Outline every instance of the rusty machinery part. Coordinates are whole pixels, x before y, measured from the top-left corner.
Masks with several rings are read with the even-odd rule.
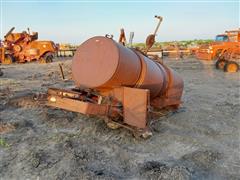
[[[228,52],[232,50],[227,49],[229,50],[223,49],[223,50],[219,50],[217,54],[216,55],[217,58],[220,59],[226,60],[230,58],[230,53]]]
[[[15,60],[13,56],[9,54],[8,54],[6,55],[5,56],[3,60],[2,59],[2,64],[13,64],[11,63],[15,62]]]
[[[149,118],[150,106],[159,109],[176,109],[181,103],[181,98],[183,90],[183,80],[176,72],[162,64],[154,61],[136,50],[127,48],[111,39],[101,36],[97,36],[85,41],[77,50],[73,59],[72,66],[73,79],[76,86],[75,90],[70,90],[49,89],[48,105],[85,114],[92,114],[106,117],[105,121],[112,128],[124,127],[142,136],[146,137],[151,134],[149,130]]]
[[[230,53],[229,58],[229,60],[240,60],[240,44],[234,48],[233,49]]]
[[[155,35],[151,34],[149,35],[148,36],[146,40],[146,54],[151,47],[152,47],[155,42]]]
[[[12,27],[6,34],[4,37],[5,38],[9,35],[14,31],[15,27]]]
[[[19,52],[23,49],[22,48],[20,45],[14,45],[13,48],[14,51]]]
[[[154,45],[155,41],[155,37],[162,21],[164,19],[160,16],[157,16],[156,14],[155,19],[156,17],[159,21],[155,30],[153,34],[148,35],[148,36],[146,40],[146,47],[145,54],[147,54],[148,50]]]
[[[173,42],[175,43],[171,43],[167,45],[164,49],[164,55],[169,57],[170,58],[180,59],[180,58],[182,59],[185,52],[185,56],[187,52],[188,52],[190,51],[181,49],[177,42]]]
[[[97,115],[103,117],[104,121],[108,127],[112,129],[125,128],[131,131],[135,137],[140,137],[147,138],[151,136],[151,132],[147,126],[145,125],[145,121],[147,117],[147,96],[145,98],[141,98],[139,102],[130,111],[126,111],[127,108],[123,108],[124,105],[116,101],[110,97],[102,96],[98,94],[93,91],[86,89],[77,89],[67,90],[52,88],[48,89],[48,105],[56,108],[60,108],[71,111],[78,112],[84,114],[93,115]],[[148,92],[144,90],[139,90],[141,89],[134,90],[134,88],[128,88],[124,87],[116,90],[116,94],[119,98],[121,94],[128,95],[129,93],[133,93],[132,96],[140,93],[141,95],[143,92],[146,96]],[[131,116],[135,108],[135,118],[139,119],[137,125],[132,121],[126,121],[126,117]],[[127,105],[131,105],[128,100],[127,102],[121,102]]]
[[[124,46],[126,45],[126,39],[125,32],[123,28],[121,28],[120,31],[119,41],[118,42]]]
[[[129,47],[131,48],[133,43],[134,33],[135,32],[130,32],[129,43]]]

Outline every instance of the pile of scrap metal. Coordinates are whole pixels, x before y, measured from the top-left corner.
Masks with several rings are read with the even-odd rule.
[[[89,39],[79,46],[74,56],[72,64],[72,73],[75,84],[75,88],[71,89],[62,89],[50,88],[48,91],[48,106],[86,114],[102,116],[108,127],[115,129],[121,127],[129,129],[136,136],[140,136],[146,138],[152,135],[150,125],[152,114],[159,114],[164,110],[176,110],[181,103],[181,99],[183,91],[183,80],[175,71],[163,64],[155,61],[151,59],[141,52],[135,49],[126,47],[121,44],[116,42],[111,38],[98,36]]]
[[[188,47],[189,53],[189,55],[193,56],[194,57],[195,57],[197,52],[199,48],[199,46],[197,45],[193,46]]]
[[[56,46],[58,47],[57,56],[60,57],[73,57],[75,52],[76,52],[77,47],[69,44],[57,44]]]
[[[183,57],[191,55],[191,50],[188,48],[180,46],[177,42],[175,43],[170,43],[166,46],[163,47],[163,54],[164,56],[168,56],[169,58],[182,59]]]
[[[57,49],[55,45],[52,41],[38,41],[38,33],[34,31],[31,35],[29,28],[28,27],[28,32],[24,31],[21,33],[13,33],[13,32],[15,28],[14,27],[10,29],[10,31],[4,36],[4,40],[0,43],[0,62],[3,64],[10,64],[16,61],[17,62],[22,63],[36,60],[42,63],[45,63],[52,62],[55,53],[56,53]]]

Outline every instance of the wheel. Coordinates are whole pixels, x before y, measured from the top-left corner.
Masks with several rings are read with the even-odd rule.
[[[222,59],[218,59],[216,63],[216,69],[224,69],[224,67],[227,62],[226,60]]]
[[[229,61],[229,62],[225,64],[224,69],[225,72],[232,72],[230,73],[238,72],[239,68],[239,66],[236,62],[232,61]]]
[[[39,63],[43,64],[47,63],[46,59],[43,57],[42,56],[39,60]]]
[[[39,63],[43,64],[53,62],[53,55],[51,53],[47,53],[39,59]]]
[[[11,64],[15,61],[14,60],[13,56],[10,55],[6,55],[4,61],[3,59],[2,64]]]
[[[47,63],[49,63],[53,62],[53,55],[47,55],[46,57]]]

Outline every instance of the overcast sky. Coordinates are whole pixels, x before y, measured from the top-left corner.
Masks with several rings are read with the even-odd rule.
[[[180,2],[174,1],[126,1],[95,1],[90,2],[77,0],[71,1],[59,1],[55,0],[45,1],[36,0],[32,1],[24,0],[25,1],[17,0],[1,0],[1,38],[10,28],[14,26],[18,32],[25,30],[29,27],[33,31],[39,32],[39,38],[43,40],[52,40],[61,43],[71,43],[78,44],[90,37],[97,35],[113,34],[116,40],[118,39],[120,28],[124,28],[128,38],[131,31],[135,32],[134,42],[144,42],[148,34],[153,32],[158,21],[153,18],[155,14],[164,17],[157,37],[157,41],[185,40],[194,39],[212,39],[217,34],[229,30],[239,28],[239,0],[233,1],[220,1],[216,2],[204,1],[192,2],[184,1]]]

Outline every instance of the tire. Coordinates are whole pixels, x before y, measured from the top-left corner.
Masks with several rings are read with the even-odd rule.
[[[45,58],[43,57],[42,56],[39,60],[39,63],[42,64],[46,64],[47,62]]]
[[[224,71],[227,72],[232,72],[230,73],[238,72],[239,68],[239,67],[238,63],[237,63],[233,61],[230,61],[226,63],[224,67]]]
[[[6,55],[5,59],[2,61],[2,64],[12,64],[14,61],[14,57],[10,55]]]
[[[53,61],[53,55],[51,53],[47,53],[39,59],[39,63],[43,64],[48,63],[54,62]]]
[[[51,55],[47,55],[46,58],[47,63],[49,63],[53,62],[53,55],[49,54]]]
[[[222,69],[222,71],[227,63],[227,61],[223,59],[218,59],[215,65],[216,65],[216,69]]]

